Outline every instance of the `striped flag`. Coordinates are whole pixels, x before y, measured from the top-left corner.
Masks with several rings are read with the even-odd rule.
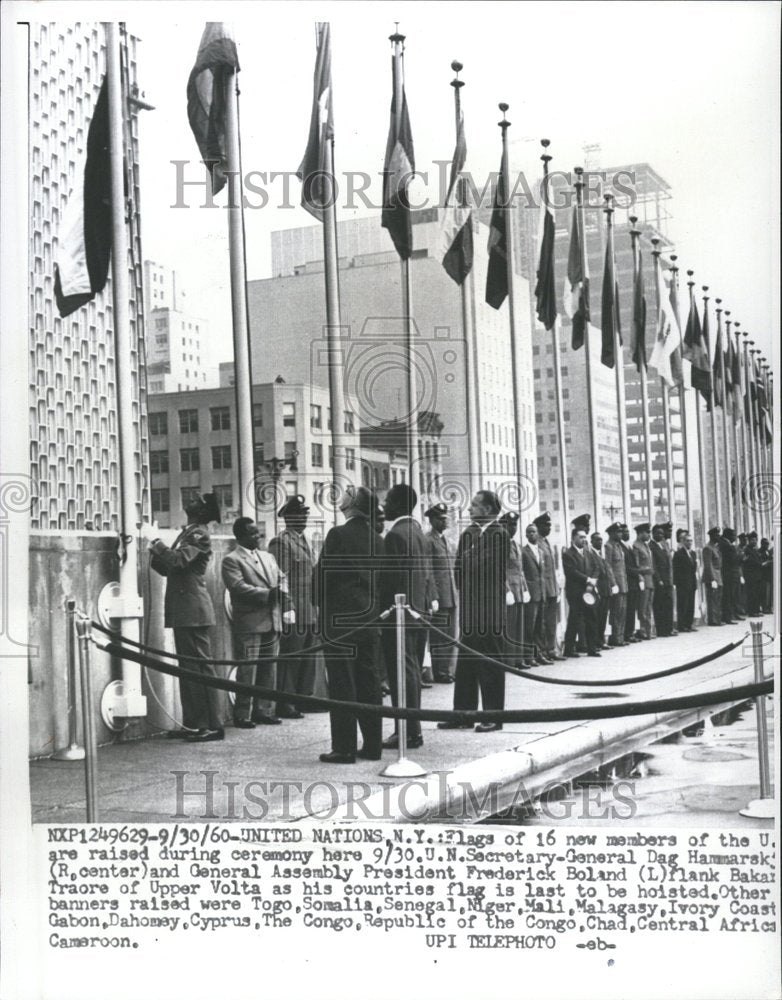
[[[655,340],[648,363],[653,366],[670,389],[681,383],[681,332],[678,308],[674,308],[675,286],[672,273],[658,266],[656,277],[659,310]]]
[[[88,131],[86,155],[77,168],[73,188],[69,196],[59,234],[59,245],[54,284],[56,302],[61,318],[69,315],[94,298],[106,285],[111,253],[112,231],[111,206],[111,180],[107,81],[104,77]]]
[[[226,122],[228,86],[234,72],[239,70],[238,56],[235,43],[227,26],[221,22],[209,22],[205,26],[194,65],[188,80],[187,89],[188,119],[202,158],[210,172],[212,180],[212,193],[216,194],[225,186],[227,165]]]
[[[691,296],[690,309],[684,337],[684,357],[692,362],[691,375],[692,387],[699,391],[709,406],[711,397],[711,369],[708,352],[704,344],[700,320],[694,296]]]
[[[553,213],[549,205],[544,190],[542,199],[543,215],[543,220],[539,262],[535,292],[538,319],[547,331],[553,329],[557,316],[555,274],[554,268],[555,224]]]
[[[505,207],[504,175],[501,164],[495,188],[494,200],[488,242],[488,263],[485,298],[488,305],[496,309],[500,308],[508,294],[507,253],[508,242],[507,235],[507,225],[508,211]]]
[[[307,146],[296,176],[302,181],[301,205],[322,223],[325,209],[330,205],[334,192],[334,179],[331,171],[327,144],[333,140],[333,116],[331,70],[330,24],[326,22],[318,22],[316,26],[317,40],[317,50],[314,77],[313,102]]]
[[[582,254],[579,217],[577,208],[574,204],[573,210],[567,270],[563,299],[565,313],[572,320],[571,345],[573,350],[577,350],[583,346],[586,331],[589,325],[590,315],[588,262]]]
[[[602,345],[601,354],[601,363],[607,367],[613,368],[615,364],[614,341],[614,331],[619,332],[619,345],[622,345],[618,287],[615,268],[615,262],[610,241],[606,244],[606,250],[603,277],[601,319]]]
[[[643,274],[642,252],[638,246],[637,255],[637,264],[633,290],[633,311],[631,329],[631,341],[630,345],[632,358],[639,373],[647,367],[646,346],[646,325],[647,307]]]
[[[456,143],[451,169],[450,181],[445,203],[440,235],[443,267],[452,279],[459,285],[463,284],[473,265],[473,242],[472,213],[470,207],[465,203],[464,186],[461,176],[466,162],[466,144],[463,114],[460,109]]]
[[[403,56],[400,52],[392,57],[392,79],[394,87],[391,106],[389,131],[384,166],[384,186],[381,225],[388,230],[397,252],[402,260],[408,260],[412,254],[412,224],[407,188],[415,173],[413,142],[403,81]],[[396,83],[398,73],[402,81],[399,90],[400,98],[398,102]]]

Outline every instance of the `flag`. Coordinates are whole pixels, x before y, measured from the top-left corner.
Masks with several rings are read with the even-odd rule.
[[[553,214],[544,194],[542,202],[543,212],[543,221],[539,262],[535,292],[537,307],[537,317],[546,330],[553,330],[557,315],[554,264],[555,224]]]
[[[634,277],[633,300],[633,312],[631,328],[631,355],[638,372],[647,367],[646,346],[645,336],[647,308],[643,273],[642,254],[639,246],[637,256],[637,265]]]
[[[69,315],[94,298],[106,285],[111,253],[112,231],[111,204],[111,173],[109,143],[108,86],[104,77],[88,130],[86,154],[77,168],[73,188],[69,196],[60,231],[54,286],[56,303],[61,318]]]
[[[683,357],[682,330],[681,313],[679,305],[678,292],[678,282],[675,271],[672,275],[670,286],[670,302],[672,311],[675,318],[675,324],[678,335],[678,345],[675,350],[671,355],[671,367],[673,379],[676,385],[683,386],[684,382],[684,375],[682,361]]]
[[[589,325],[590,315],[588,262],[582,254],[580,226],[577,206],[573,206],[570,244],[568,258],[567,273],[563,298],[565,312],[572,321],[571,344],[573,350],[577,350],[583,346],[586,331]]]
[[[331,70],[330,24],[326,22],[318,22],[316,27],[317,35],[317,50],[314,76],[313,101],[307,146],[296,176],[302,181],[301,205],[322,223],[325,209],[330,206],[334,191],[334,179],[329,167],[328,149],[327,145],[333,139],[333,116]]]
[[[731,343],[731,359],[734,419],[738,423],[741,414],[742,400],[741,371],[741,361],[739,349]]]
[[[622,345],[619,305],[618,283],[616,278],[615,263],[610,240],[606,247],[603,277],[601,317],[602,346],[601,355],[601,364],[613,369],[616,360],[614,354],[614,329],[619,335],[619,344]]]
[[[722,377],[721,365],[722,353],[722,337],[721,316],[718,316],[717,328],[712,368],[713,406],[724,408],[725,392]],[[708,333],[708,317],[706,314],[704,326],[704,338],[708,344],[707,331]]]
[[[412,228],[407,189],[415,171],[413,143],[403,82],[400,88],[401,97],[397,108],[396,73],[403,74],[403,58],[400,53],[392,58],[392,78],[394,87],[391,106],[389,131],[384,166],[383,206],[381,224],[388,230],[397,252],[402,260],[408,260],[412,253]]]
[[[711,369],[708,352],[704,345],[700,321],[694,296],[691,295],[690,310],[684,337],[684,357],[690,360],[692,364],[691,373],[692,386],[699,391],[709,406],[711,395]]]
[[[463,114],[460,109],[457,133],[457,139],[452,162],[450,181],[446,199],[440,234],[444,268],[451,278],[459,285],[463,284],[473,265],[473,234],[471,209],[464,202],[464,185],[460,182],[466,159],[466,144]]]
[[[493,208],[491,217],[488,244],[488,263],[485,298],[487,303],[495,309],[499,309],[508,294],[507,249],[508,245],[507,232],[508,209],[505,208],[504,175],[501,165],[495,188]]]
[[[234,72],[239,70],[238,57],[235,43],[226,25],[221,22],[208,22],[205,26],[194,65],[188,80],[187,89],[188,119],[202,158],[210,172],[212,180],[212,193],[216,194],[226,185],[227,158],[226,137],[227,90]]]
[[[765,443],[770,443],[772,436],[772,425],[764,374],[755,361],[753,366],[756,374],[756,379],[759,421],[761,433]]]
[[[659,304],[659,312],[655,340],[648,363],[655,368],[662,379],[672,388],[681,383],[681,331],[678,310],[675,300],[675,284],[672,273],[658,266],[656,272],[657,297]]]

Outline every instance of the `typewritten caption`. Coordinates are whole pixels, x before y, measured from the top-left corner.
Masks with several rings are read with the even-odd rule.
[[[618,951],[629,935],[655,935],[667,932],[776,935],[775,846],[772,835],[764,832],[689,831],[621,833],[534,829],[385,826],[272,826],[208,824],[51,826],[44,830],[47,865],[48,945],[54,949],[145,949],[173,934],[202,938],[204,934],[300,933],[307,929],[335,935],[393,932],[429,949],[494,949]]]

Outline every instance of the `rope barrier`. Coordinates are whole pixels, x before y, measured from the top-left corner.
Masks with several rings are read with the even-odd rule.
[[[93,637],[93,643],[110,654],[127,659],[166,674],[223,690],[247,694],[273,700],[284,697],[286,701],[305,707],[340,708],[359,715],[373,715],[385,718],[427,721],[482,722],[526,722],[530,723],[589,720],[637,715],[656,714],[729,702],[741,701],[771,693],[775,687],[773,679],[704,693],[649,701],[604,705],[584,705],[553,709],[483,710],[459,710],[417,709],[328,699],[312,695],[301,695],[217,677],[206,677],[200,673],[159,661],[125,649],[116,642],[102,643]]]

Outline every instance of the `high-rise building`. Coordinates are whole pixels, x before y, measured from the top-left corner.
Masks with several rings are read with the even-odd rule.
[[[202,354],[202,346],[208,335],[207,321],[193,314],[188,307],[187,295],[175,270],[147,259],[144,263],[144,272],[147,337],[147,367],[148,387],[149,393],[187,391],[211,387],[216,383],[213,373],[206,368]]]
[[[34,528],[64,530],[117,530],[119,526],[120,480],[116,366],[111,278],[94,300],[62,320],[56,311],[53,267],[57,263],[60,227],[76,174],[76,164],[85,154],[87,133],[106,68],[103,27],[97,23],[30,23],[30,273],[29,277],[30,395],[29,421],[32,488],[31,524]],[[125,32],[121,33],[123,73],[127,89],[126,157],[130,208],[127,255],[131,356],[121,361],[131,369],[134,416],[135,474],[139,520],[146,493],[147,439],[145,389],[143,374],[144,330],[138,176],[138,88],[136,82],[136,39]]]

